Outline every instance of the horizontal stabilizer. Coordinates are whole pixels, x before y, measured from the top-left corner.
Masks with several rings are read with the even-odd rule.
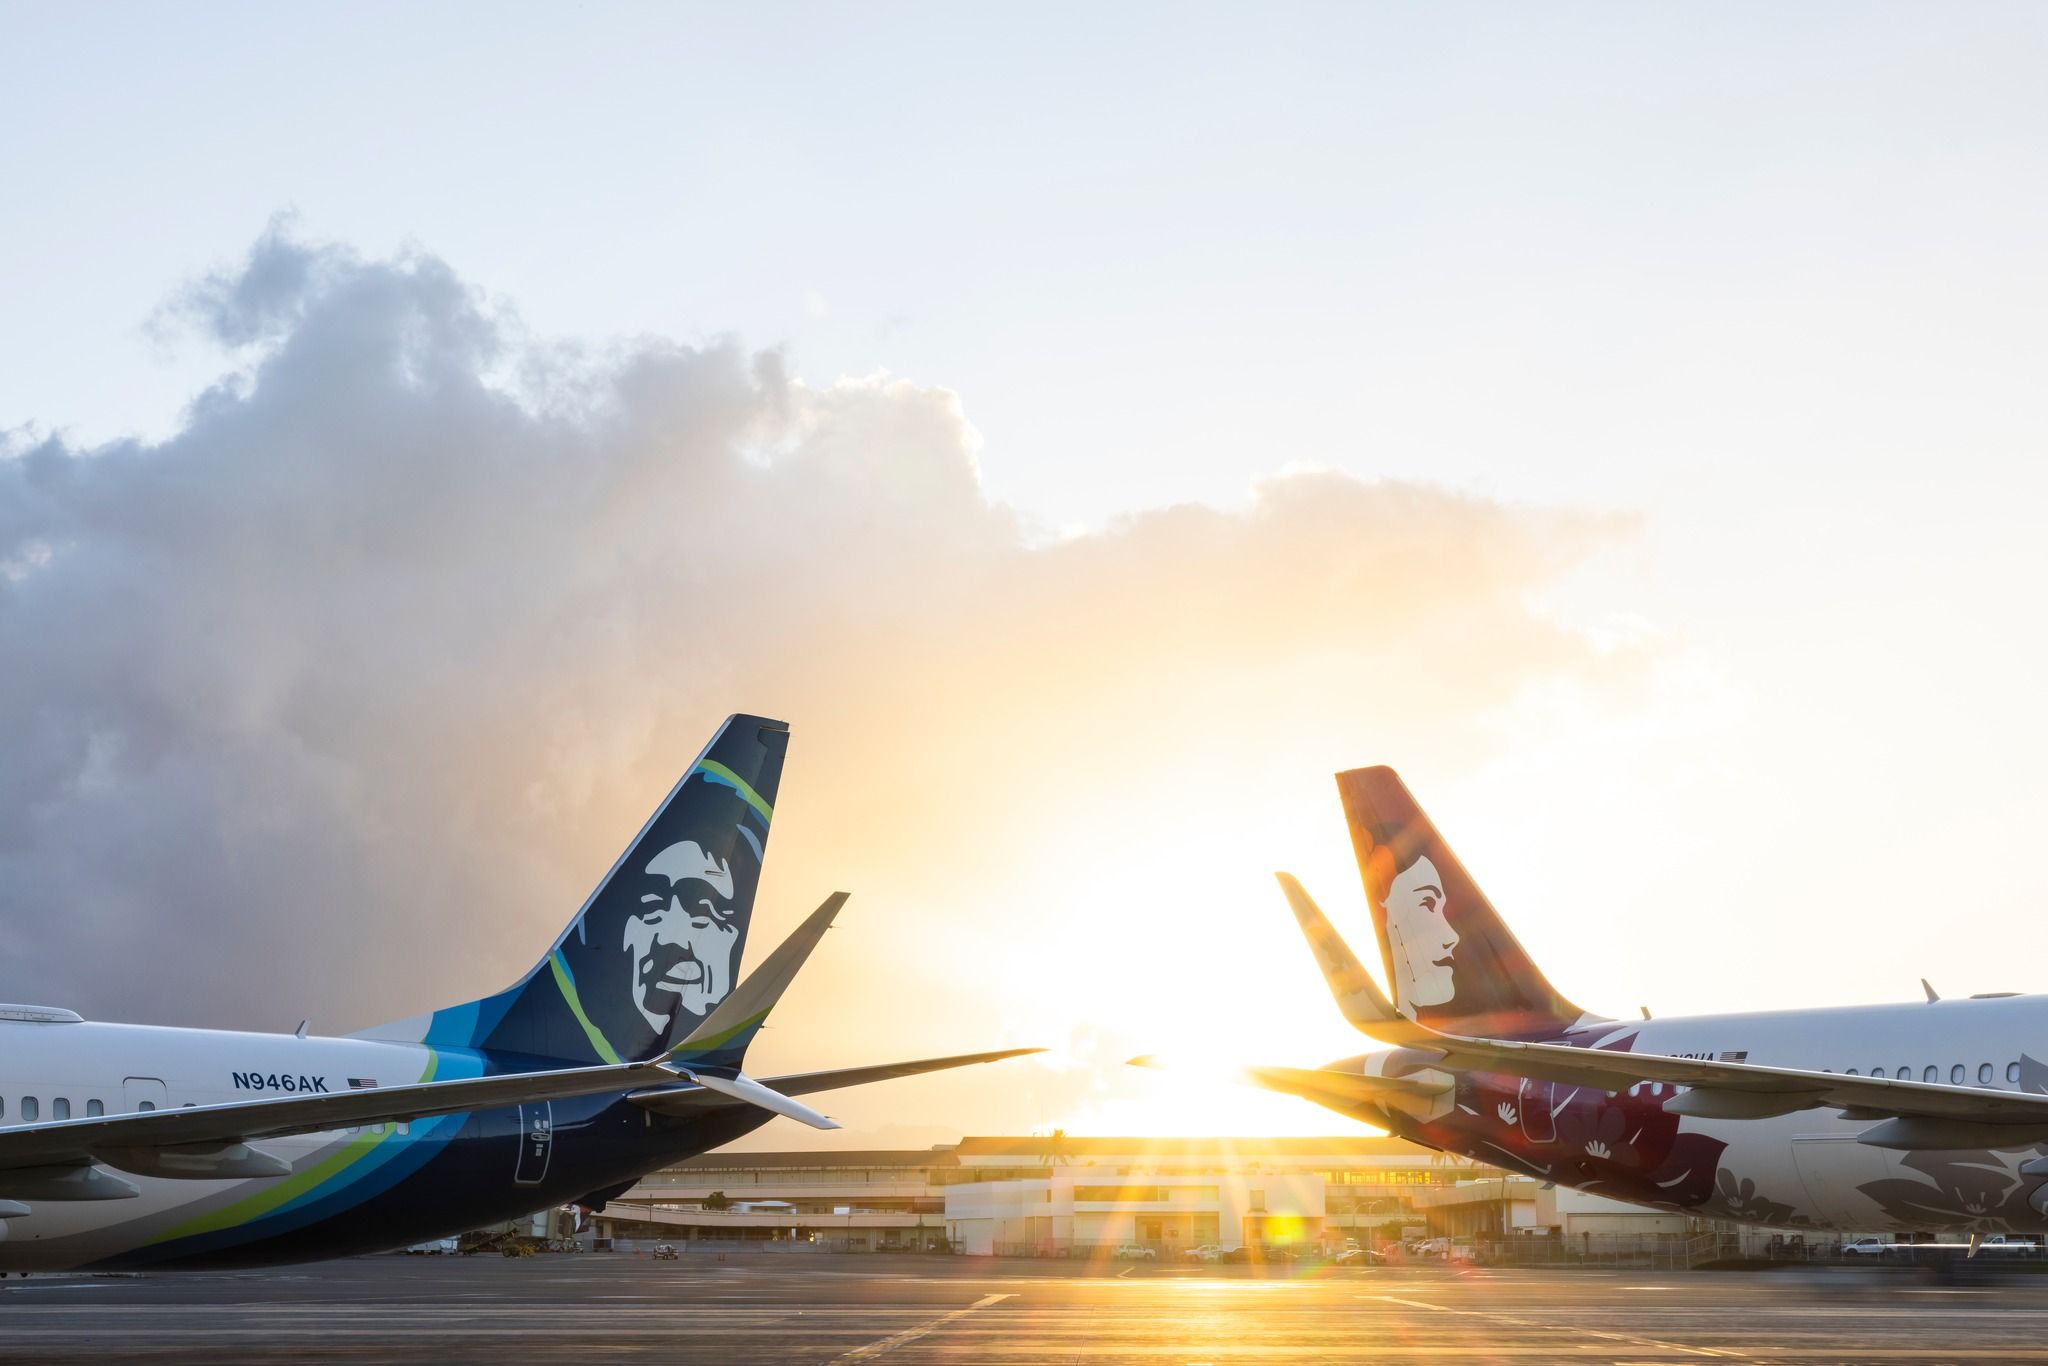
[[[707,1089],[796,1120],[822,1131],[841,1128],[837,1122],[741,1073],[727,1077],[709,1073],[686,1072],[690,1079]]]
[[[1451,1088],[1449,1079],[1440,1075],[1433,1079],[1418,1077],[1376,1077],[1347,1072],[1262,1066],[1245,1067],[1246,1076],[1260,1087],[1301,1097],[1344,1112],[1363,1105],[1383,1108],[1396,1099],[1427,1099],[1439,1096]]]

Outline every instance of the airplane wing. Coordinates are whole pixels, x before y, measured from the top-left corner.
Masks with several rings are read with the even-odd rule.
[[[835,892],[686,1039],[659,1060],[364,1089],[331,1094],[278,1097],[0,1128],[0,1171],[31,1167],[75,1168],[96,1162],[144,1175],[280,1175],[291,1169],[278,1158],[240,1146],[254,1140],[624,1091],[689,1081],[733,1104],[755,1105],[824,1129],[837,1124],[738,1071],[745,1048],[848,898]]]
[[[1018,1048],[903,1062],[762,1078],[759,1084],[785,1097],[864,1085],[880,1081],[946,1069],[996,1061],[1046,1051],[1038,1048]],[[655,1113],[686,1116],[744,1103],[699,1085],[683,1084],[633,1092],[627,1099]]]
[[[1433,1080],[1372,1076],[1327,1069],[1302,1069],[1268,1066],[1248,1066],[1243,1071],[1253,1083],[1264,1088],[1298,1096],[1343,1112],[1360,1105],[1383,1106],[1391,1098],[1431,1098],[1445,1091],[1451,1083],[1446,1079]]]
[[[12,1126],[0,1128],[0,1170],[40,1166],[67,1166],[97,1161],[132,1170],[126,1159],[147,1150],[185,1149],[189,1151],[253,1140],[630,1090],[658,1081],[673,1082],[683,1074],[659,1063],[636,1063],[419,1083],[325,1094],[288,1096]]]
[[[0,1171],[34,1168],[73,1169],[96,1163],[143,1175],[204,1177],[282,1175],[292,1170],[283,1160],[243,1145],[262,1139],[619,1092],[652,1109],[675,1112],[753,1105],[825,1129],[839,1126],[791,1098],[795,1095],[1041,1051],[1021,1049],[789,1076],[763,1083],[738,1070],[746,1047],[844,904],[846,894],[834,893],[687,1038],[658,1060],[372,1088],[329,1094],[272,1097],[171,1109],[0,1127]],[[134,1193],[124,1182],[103,1182],[112,1193]]]
[[[1688,1088],[1665,1102],[1667,1112],[1702,1118],[1763,1118],[1819,1107],[1837,1108],[1846,1120],[1876,1122],[1857,1137],[1862,1144],[1895,1149],[2018,1146],[2048,1137],[2048,1095],[1724,1061],[1443,1034],[1399,1013],[1296,879],[1281,873],[1280,884],[1341,1010],[1356,1029],[1378,1040],[1434,1054],[1446,1068],[1555,1081],[1615,1092],[1646,1082],[1669,1083]]]

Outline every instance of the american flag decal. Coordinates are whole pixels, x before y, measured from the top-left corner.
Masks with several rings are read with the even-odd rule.
[[[1718,1054],[1718,1060],[1723,1062],[1740,1063],[1747,1062],[1747,1050],[1734,1050],[1732,1051],[1724,1051]]]
[[[375,1079],[349,1077],[347,1081],[349,1089],[374,1089],[379,1085]]]

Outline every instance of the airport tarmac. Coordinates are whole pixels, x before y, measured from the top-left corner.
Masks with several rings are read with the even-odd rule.
[[[543,1362],[630,1357],[703,1363],[915,1363],[1578,1362],[1945,1362],[2048,1360],[2048,1277],[2027,1277],[1985,1286],[1943,1286],[1924,1273],[1863,1271],[1692,1273],[1388,1269],[1268,1276],[1161,1266],[1096,1266],[910,1257],[693,1253],[666,1263],[633,1256],[369,1258],[273,1271],[191,1275],[11,1278],[0,1284],[0,1359],[11,1361],[440,1362]]]

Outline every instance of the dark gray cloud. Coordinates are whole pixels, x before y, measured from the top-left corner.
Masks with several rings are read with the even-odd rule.
[[[785,801],[818,814],[789,889],[815,900],[835,864],[927,866],[935,839],[999,861],[1004,847],[962,810],[961,778],[1019,792],[1065,782],[1075,745],[1112,758],[1188,743],[1170,728],[1188,701],[1255,710],[1263,686],[1290,727],[1321,706],[1425,707],[1435,716],[1498,704],[1533,677],[1600,667],[1584,641],[1530,610],[1527,598],[1613,531],[1606,522],[1510,509],[1432,489],[1305,473],[1266,483],[1242,513],[1183,506],[1135,516],[1100,533],[1040,546],[978,483],[974,435],[951,394],[877,377],[813,389],[790,381],[775,354],[647,339],[600,353],[537,344],[438,259],[365,260],[274,227],[234,269],[183,295],[178,312],[249,363],[196,401],[175,436],[89,448],[17,435],[0,471],[0,996],[56,1001],[100,1017],[253,1027],[356,1027],[497,987],[530,963],[713,724],[735,708],[786,713],[799,728]]]

